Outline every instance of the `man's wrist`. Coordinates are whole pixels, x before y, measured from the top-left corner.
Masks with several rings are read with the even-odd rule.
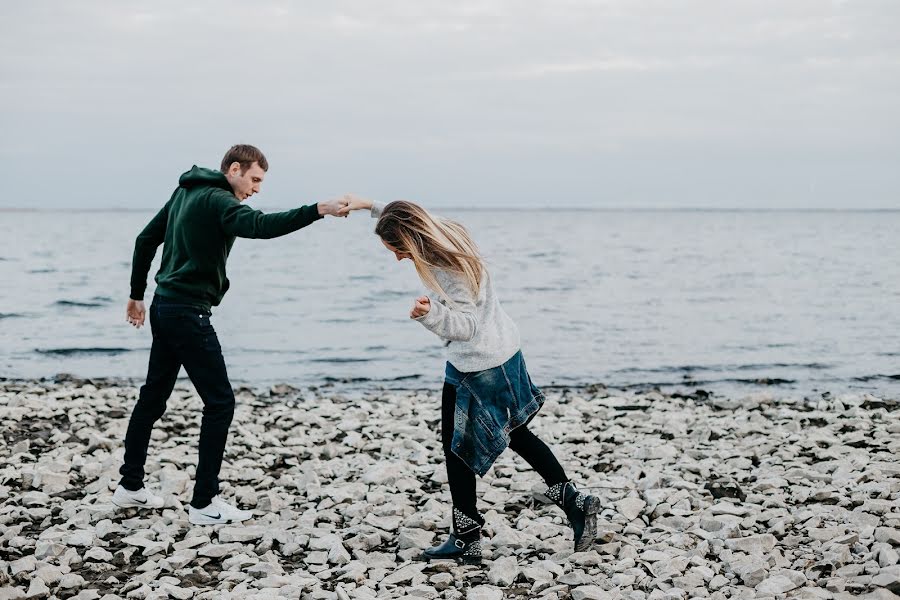
[[[320,202],[316,204],[316,206],[318,215],[323,216],[325,216],[326,213],[324,207],[323,208],[323,203]]]

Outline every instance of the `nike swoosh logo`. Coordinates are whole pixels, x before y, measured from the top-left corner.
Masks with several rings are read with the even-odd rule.
[[[203,515],[213,519],[219,519],[221,518],[221,514],[211,515],[212,514],[200,513],[203,514]]]
[[[140,504],[145,505],[147,504],[147,500],[142,500],[132,499],[132,501],[137,503]]]

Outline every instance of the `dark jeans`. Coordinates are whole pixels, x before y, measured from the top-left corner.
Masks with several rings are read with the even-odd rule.
[[[453,435],[456,398],[456,387],[446,382],[443,387],[442,400],[442,440],[453,506],[468,516],[482,522],[476,507],[476,484],[475,473],[450,449]],[[568,480],[566,473],[548,446],[533,434],[528,428],[527,423],[518,427],[511,432],[509,448],[521,456],[544,480],[547,485],[551,486]]]
[[[141,388],[126,434],[124,463],[120,470],[122,486],[130,490],[137,490],[143,487],[144,469],[152,427],[165,411],[167,401],[174,387],[179,370],[183,365],[204,404],[199,441],[199,456],[192,505],[198,508],[204,508],[219,491],[219,475],[229,428],[234,413],[235,399],[227,374],[220,344],[210,320],[211,313],[205,308],[179,303],[156,296],[148,311],[153,338],[146,382]]]

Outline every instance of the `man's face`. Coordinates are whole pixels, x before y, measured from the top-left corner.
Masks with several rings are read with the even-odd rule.
[[[265,172],[256,161],[241,174],[239,162],[234,162],[229,168],[226,176],[238,200],[242,202],[251,196],[259,192],[261,184],[265,176]]]

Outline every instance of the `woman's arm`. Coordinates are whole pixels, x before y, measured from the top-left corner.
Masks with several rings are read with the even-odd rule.
[[[355,210],[370,210],[373,218],[379,218],[385,205],[369,199],[360,197],[353,194],[348,194],[343,197],[348,203],[346,207],[342,208],[339,212],[339,216],[345,216]]]
[[[452,308],[438,302],[421,302],[421,298],[417,300],[410,317],[419,322],[430,331],[446,340],[467,342],[473,340],[478,328],[478,320],[476,316],[476,299],[462,276],[456,276],[451,273],[442,273],[439,278],[439,282],[449,298]],[[428,310],[422,314],[427,304]],[[422,316],[413,316],[420,313]]]

